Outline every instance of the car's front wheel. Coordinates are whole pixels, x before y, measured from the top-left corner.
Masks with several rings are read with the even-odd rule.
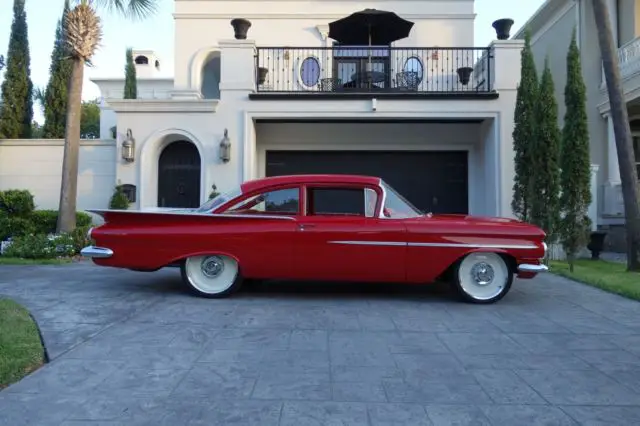
[[[453,284],[457,292],[465,301],[473,303],[484,304],[493,303],[503,298],[509,292],[513,279],[513,274],[505,260],[501,255],[491,252],[473,252],[461,259],[454,268],[453,273]]]
[[[242,279],[237,261],[229,256],[219,255],[207,255],[205,256],[195,256],[187,258],[181,265],[181,271],[182,279],[192,292],[199,296],[211,298],[218,298],[227,296],[237,290],[241,286]]]

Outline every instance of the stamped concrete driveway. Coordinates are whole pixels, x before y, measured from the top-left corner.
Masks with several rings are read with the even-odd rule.
[[[0,393],[0,425],[254,425],[258,426],[445,425],[640,425],[640,304],[553,276],[516,282],[510,295],[494,306],[474,306],[456,302],[445,291],[421,288],[263,284],[250,286],[228,300],[197,299],[182,291],[178,270],[171,269],[149,274],[99,268],[87,263],[64,266],[0,268],[0,293],[24,303],[39,321],[52,362]]]

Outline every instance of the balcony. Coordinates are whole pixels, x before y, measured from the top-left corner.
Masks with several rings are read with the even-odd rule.
[[[619,48],[618,51],[618,57],[621,76],[624,79],[636,74],[640,71],[640,37],[637,37]]]
[[[250,98],[333,98],[337,97],[358,98],[378,97],[403,99],[408,98],[495,98],[499,95],[492,89],[491,62],[493,55],[492,49],[475,47],[465,48],[424,47],[402,48],[383,46],[336,46],[332,47],[257,47],[256,62],[256,91]]]

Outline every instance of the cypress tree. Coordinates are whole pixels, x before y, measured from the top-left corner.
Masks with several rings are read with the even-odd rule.
[[[51,57],[50,72],[50,78],[44,94],[44,110],[45,122],[42,130],[44,138],[61,139],[65,138],[66,118],[68,95],[68,87],[72,69],[72,63],[66,45],[66,17],[69,11],[69,1],[66,0],[62,16],[58,23],[56,30],[56,36]]]
[[[0,138],[31,138],[33,115],[33,86],[30,76],[30,58],[25,6],[25,0],[14,0],[13,11],[13,19],[7,56],[5,77],[1,87],[2,97],[2,108],[0,112]]]
[[[538,94],[538,78],[530,43],[531,37],[528,29],[525,34],[525,46],[521,53],[521,79],[517,89],[517,95],[514,116],[513,144],[514,152],[515,173],[513,189],[512,209],[514,214],[521,220],[526,221],[530,219],[530,194],[531,163],[529,158],[530,148],[535,142],[536,136],[536,121],[535,117],[536,101]]]
[[[562,191],[560,200],[561,210],[563,217],[560,224],[560,232],[561,240],[569,261],[571,273],[573,271],[573,261],[578,250],[587,243],[591,223],[587,215],[588,209],[592,199],[590,188],[590,160],[588,122],[586,107],[586,89],[582,74],[580,55],[576,39],[575,28],[567,56],[567,80],[564,93],[566,109],[563,129],[560,161],[561,175],[560,179]]]
[[[124,99],[137,99],[137,85],[135,65],[133,60],[133,56],[132,49],[128,48],[126,51],[125,79],[124,94]]]
[[[558,110],[553,79],[548,63],[548,59],[546,57],[538,95],[536,100],[535,119],[537,128],[535,141],[529,146],[530,172],[530,183],[532,190],[530,194],[530,222],[542,228],[547,234],[547,242],[552,243],[556,242],[559,217],[560,173],[559,168],[561,135],[558,123]]]

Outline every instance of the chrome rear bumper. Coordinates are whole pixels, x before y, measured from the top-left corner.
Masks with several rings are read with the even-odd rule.
[[[548,271],[548,267],[546,265],[538,264],[522,264],[518,265],[518,271],[521,272],[535,273],[546,272]]]
[[[89,246],[82,249],[80,253],[82,256],[92,258],[108,258],[112,256],[114,252],[110,249],[101,247]]]

